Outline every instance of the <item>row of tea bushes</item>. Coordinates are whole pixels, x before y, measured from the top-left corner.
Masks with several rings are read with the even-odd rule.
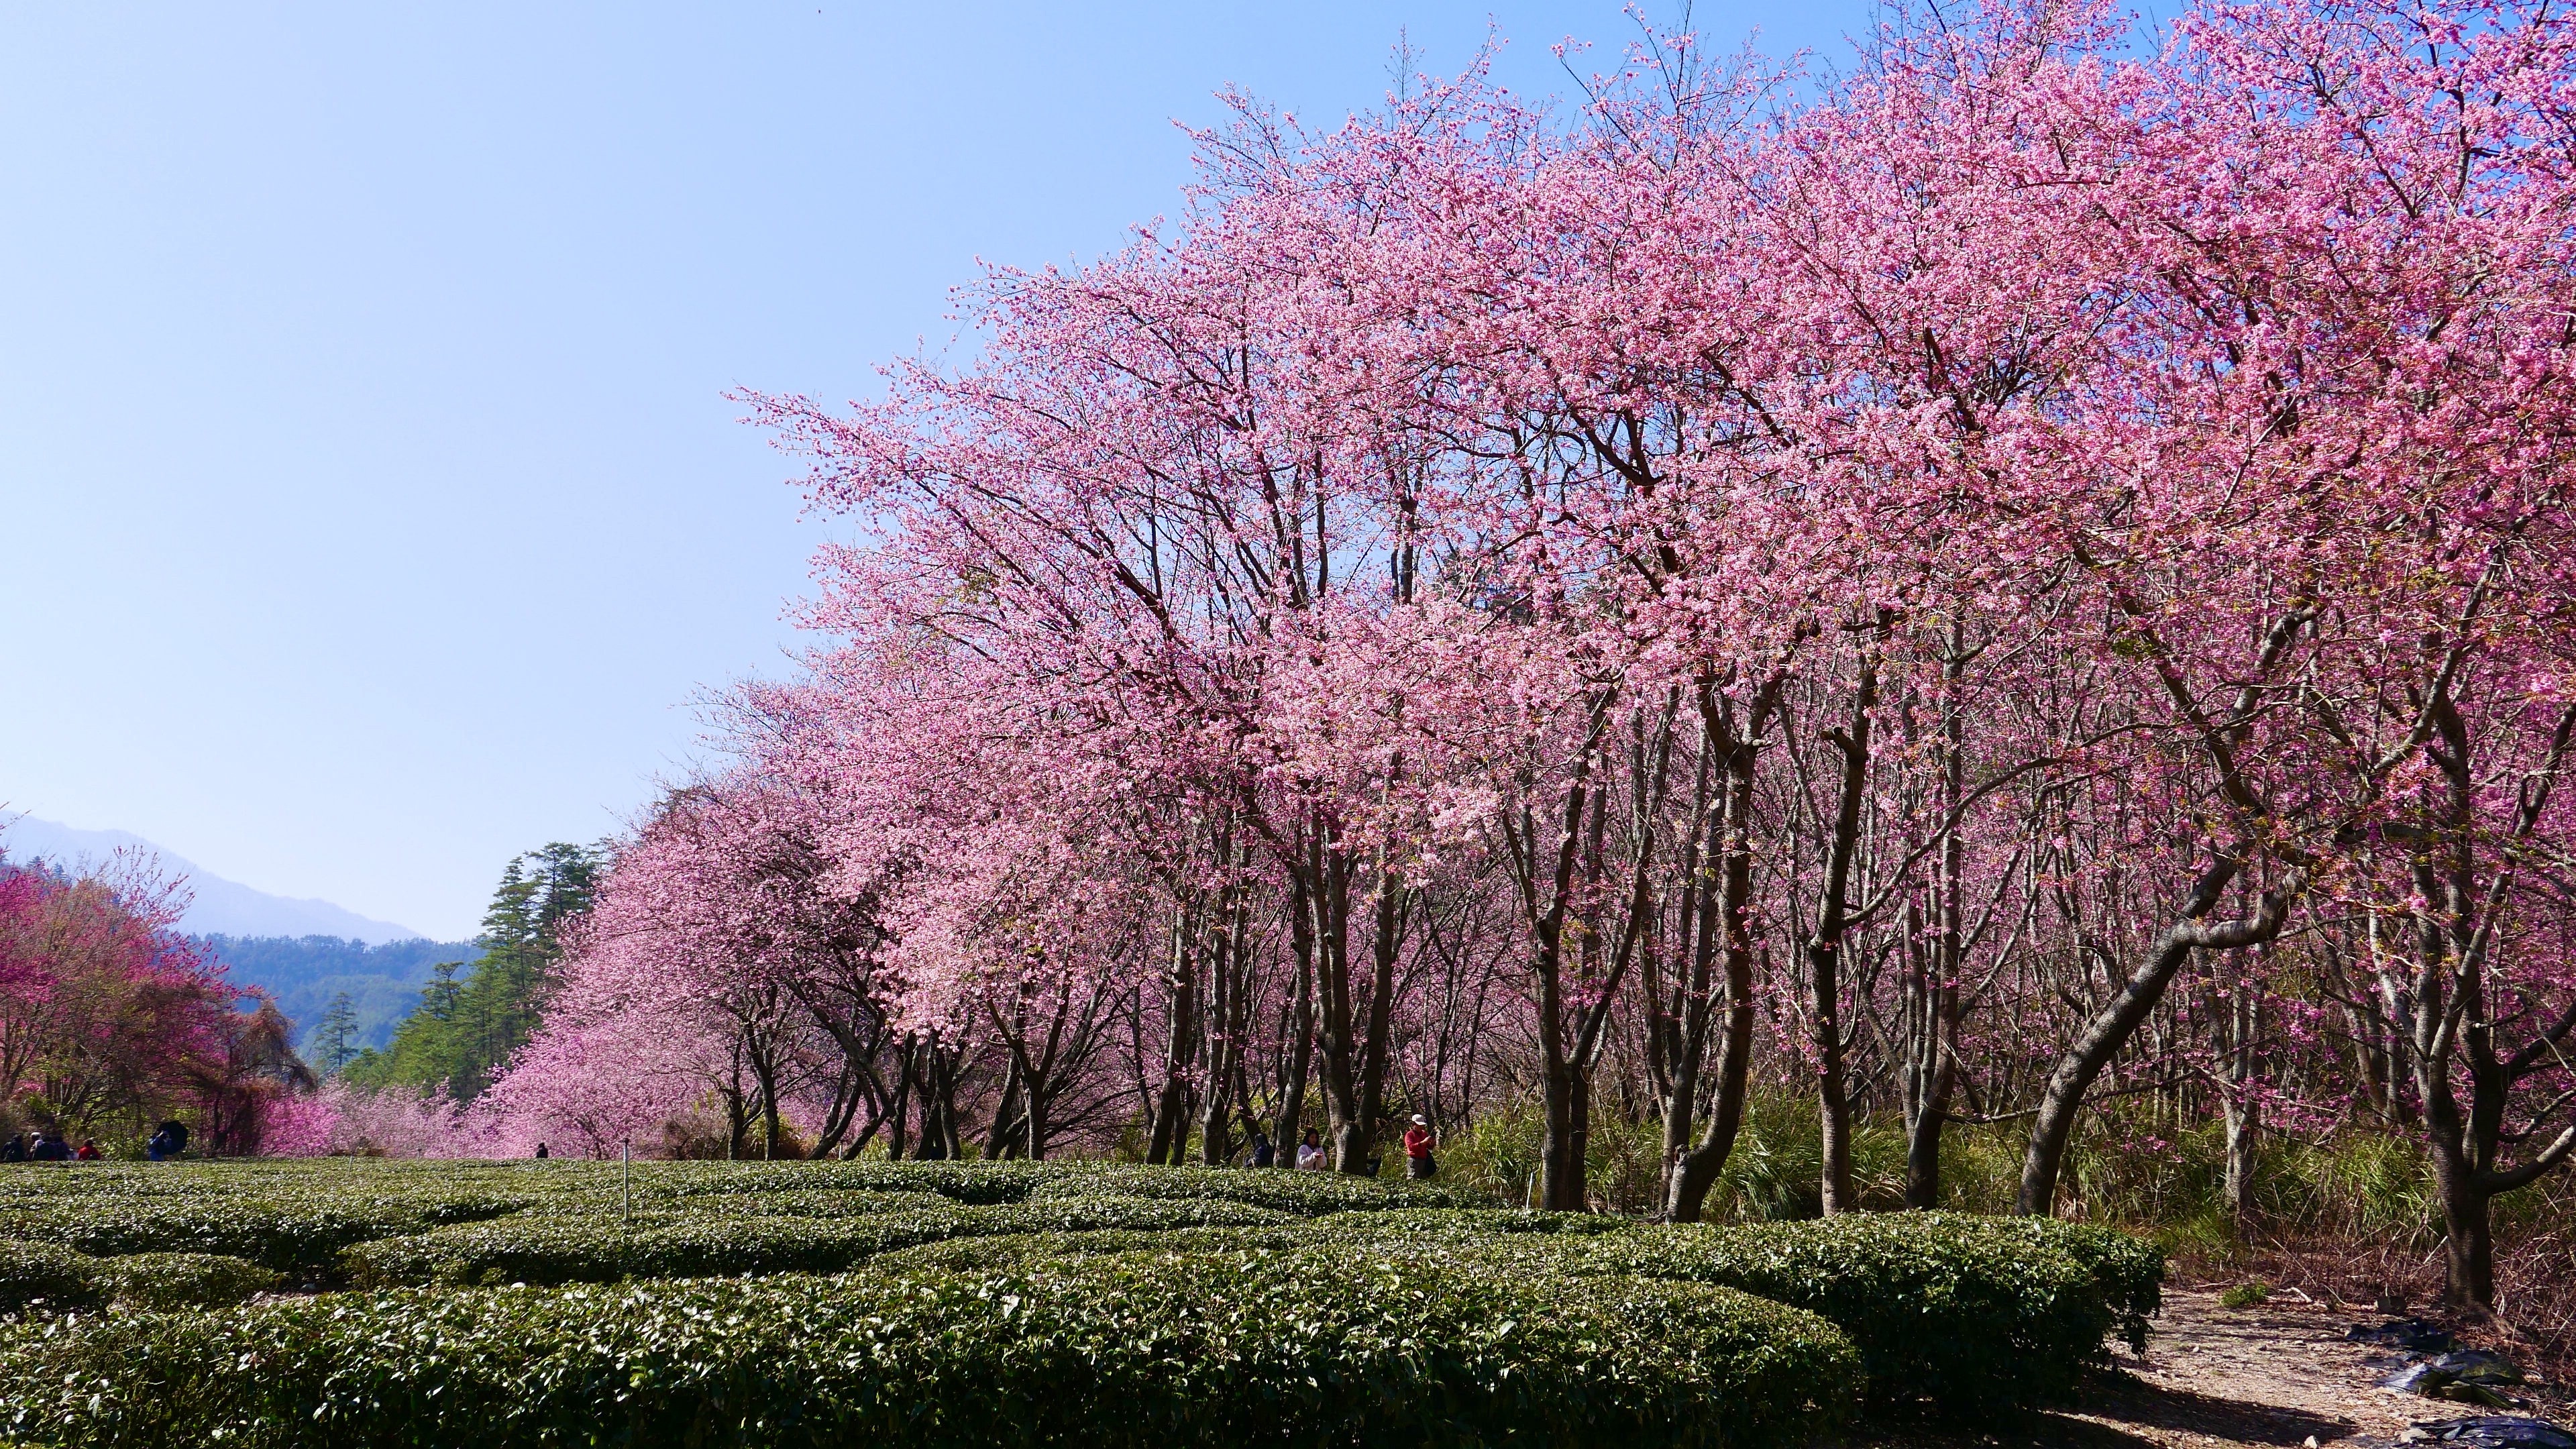
[[[1766,1446],[1807,1444],[1857,1405],[1858,1356],[1843,1334],[1817,1316],[1710,1284],[1532,1277],[1362,1250],[1330,1248],[1230,1256],[1097,1256],[999,1271],[321,1296],[203,1314],[78,1317],[22,1326],[7,1352],[18,1369],[0,1389],[0,1422],[27,1441],[78,1447],[224,1443],[266,1449],[311,1444],[427,1449],[570,1445],[921,1446],[1283,1444]]]
[[[1588,1240],[1555,1258],[1559,1272],[1679,1279],[1720,1284],[1814,1312],[1838,1324],[1859,1347],[1872,1401],[1886,1407],[1924,1400],[1956,1414],[2059,1401],[2071,1395],[2084,1370],[2104,1363],[2106,1336],[2133,1323],[2142,1341],[2144,1312],[2154,1309],[2154,1283],[2143,1286],[2147,1302],[2105,1257],[2091,1230],[2050,1222],[1997,1230],[1999,1220],[1954,1214],[1908,1213],[1862,1215],[1762,1226],[1651,1227]],[[2158,1279],[2162,1260],[2148,1247]]]
[[[97,1257],[173,1252],[214,1254],[245,1259],[274,1270],[306,1276],[329,1274],[347,1247],[387,1237],[431,1231],[448,1224],[478,1221],[522,1210],[524,1203],[487,1198],[392,1202],[252,1198],[204,1194],[94,1195],[70,1202],[0,1213],[0,1238],[47,1243]]]
[[[1814,1312],[1840,1326],[1860,1351],[1869,1401],[1888,1410],[1922,1404],[1956,1415],[2063,1400],[2086,1370],[2106,1362],[2106,1336],[2119,1330],[2142,1344],[2145,1316],[2155,1310],[2163,1263],[2155,1248],[2114,1232],[2046,1221],[2020,1222],[1950,1214],[1873,1215],[1817,1222],[1750,1226],[1651,1226],[1572,1214],[1424,1211],[1342,1215],[1250,1229],[1208,1228],[1169,1233],[1098,1231],[940,1242],[893,1252],[884,1266],[950,1268],[1060,1261],[1088,1254],[1251,1254],[1332,1245],[1370,1248],[1459,1264],[1471,1271],[1538,1277],[1683,1280],[1726,1286]]]
[[[986,1205],[1101,1196],[1233,1201],[1302,1216],[1394,1209],[1492,1207],[1484,1193],[1443,1184],[1354,1177],[1331,1173],[1069,1162],[1023,1163],[868,1162],[750,1164],[671,1178],[675,1196],[769,1194],[786,1191],[927,1191],[963,1203]]]
[[[573,1373],[603,1341],[567,1326],[599,1304],[632,1304],[653,1323],[721,1301],[755,1340],[773,1334],[821,1275],[865,1301],[893,1282],[940,1300],[951,1281],[1126,1284],[1151,1304],[1197,1274],[1207,1296],[1171,1327],[1185,1345],[1212,1303],[1268,1323],[1266,1300],[1368,1263],[1441,1302],[1472,1303],[1502,1315],[1477,1332],[1519,1332],[1515,1313],[1638,1295],[1746,1294],[1832,1326],[1850,1366],[1838,1386],[1803,1388],[1812,1413],[1830,1420],[1842,1399],[1968,1415],[2063,1397],[2116,1331],[2141,1339],[2163,1271],[2155,1248],[2116,1233],[2044,1221],[1915,1214],[1745,1227],[1659,1227],[1603,1216],[1499,1210],[1436,1188],[1301,1174],[1049,1164],[649,1164],[440,1164],[317,1164],[0,1174],[0,1231],[19,1234],[0,1278],[0,1310],[23,1319],[0,1356],[0,1381],[60,1373],[24,1398],[35,1442],[150,1443],[151,1408],[115,1402],[156,1380],[105,1370],[111,1343],[128,1343],[178,1383],[194,1374],[172,1345],[297,1323],[349,1355],[350,1382],[414,1382],[366,1354],[440,1362],[450,1333],[506,1335],[490,1315],[528,1312],[527,1332],[572,1334],[577,1343],[527,1342],[544,1373]],[[711,1426],[752,1410],[767,1370],[709,1388],[671,1368]],[[1313,1421],[1326,1439],[1413,1433],[1400,1417]],[[64,1395],[99,1394],[92,1414],[36,1431],[40,1405]],[[189,1388],[208,1405],[194,1423],[222,1427],[242,1403],[235,1388]],[[222,1307],[287,1286],[353,1283],[368,1291]],[[455,1383],[419,1379],[419,1393],[477,1395],[485,1381],[460,1368]],[[576,1384],[547,1402],[597,1407]],[[367,1322],[394,1336],[365,1349]],[[261,1348],[234,1363],[268,1371]],[[1297,1331],[1340,1333],[1336,1318]]]
[[[593,1219],[612,1214],[648,1225],[670,1218],[718,1215],[852,1217],[934,1209],[1137,1199],[1236,1204],[1250,1210],[1305,1216],[1356,1211],[1467,1205],[1481,1200],[1452,1189],[1320,1174],[1055,1164],[909,1163],[649,1163],[630,1171],[599,1163],[349,1164],[334,1162],[291,1173],[274,1164],[38,1168],[0,1178],[0,1238],[56,1244],[93,1257],[174,1251],[240,1257],[312,1284],[337,1283],[346,1251],[456,1225],[545,1218]]]
[[[115,1305],[135,1309],[158,1310],[232,1305],[284,1285],[283,1275],[236,1257],[186,1253],[155,1253],[96,1259],[51,1244],[0,1240],[0,1314],[45,1316]]]
[[[378,1240],[349,1249],[343,1260],[347,1279],[360,1286],[606,1283],[630,1279],[839,1272],[888,1251],[945,1240],[1031,1233],[1112,1230],[1147,1233],[1194,1227],[1268,1225],[1293,1221],[1284,1213],[1225,1201],[1099,1197],[970,1207],[935,1198],[923,1205],[848,1217],[665,1215],[631,1225],[611,1216],[563,1217],[525,1215],[473,1226]]]

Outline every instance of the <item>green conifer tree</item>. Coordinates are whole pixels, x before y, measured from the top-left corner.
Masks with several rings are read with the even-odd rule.
[[[444,1087],[460,1102],[476,1097],[535,1031],[560,950],[561,928],[588,907],[609,855],[605,847],[556,842],[508,861],[484,919],[480,956],[474,963],[440,963],[416,1008],[400,1023],[386,1052],[360,1052],[343,1075],[361,1086]]]

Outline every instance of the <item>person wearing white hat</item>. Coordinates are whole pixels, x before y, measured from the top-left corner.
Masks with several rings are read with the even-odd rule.
[[[1402,1140],[1406,1155],[1408,1177],[1417,1180],[1432,1178],[1436,1172],[1436,1163],[1433,1156],[1434,1138],[1426,1118],[1420,1114],[1414,1114]]]

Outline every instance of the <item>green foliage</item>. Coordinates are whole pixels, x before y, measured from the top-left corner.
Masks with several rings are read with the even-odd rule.
[[[301,1191],[272,1174],[223,1172],[189,1166],[101,1167],[43,1174],[36,1188],[0,1196],[0,1236],[42,1242],[99,1258],[152,1253],[212,1254],[240,1258],[307,1279],[332,1272],[343,1249],[362,1241],[494,1217],[526,1207],[528,1198],[449,1190],[413,1178],[411,1191],[386,1191],[363,1175],[314,1191],[309,1176]]]
[[[648,1163],[412,1163],[339,1161],[120,1166],[0,1176],[0,1231],[18,1235],[26,1320],[0,1352],[15,1368],[92,1386],[17,1404],[23,1437],[77,1444],[202,1442],[220,1430],[242,1443],[485,1444],[478,1412],[525,1439],[637,1443],[826,1442],[836,1433],[936,1445],[968,1433],[950,1407],[1008,1443],[1063,1433],[1119,1444],[1159,1423],[1183,1443],[1278,1411],[1285,1443],[1495,1442],[1494,1424],[1527,1425],[1510,1442],[1752,1443],[1831,1422],[1856,1400],[1969,1414],[2060,1396],[2116,1327],[2142,1334],[2162,1279],[2156,1247],[2103,1227],[1921,1213],[1794,1224],[1656,1227],[1617,1217],[1470,1206],[1472,1190],[1309,1174],[1054,1163]],[[947,1372],[1071,1386],[1076,1351],[1104,1386],[1049,1404]],[[280,1286],[354,1282],[363,1290],[218,1307]],[[276,1383],[208,1368],[248,1353],[279,1366]],[[933,1336],[888,1350],[881,1328],[899,1321]],[[380,1399],[387,1421],[356,1427],[357,1405]],[[1713,1385],[1696,1420],[1672,1405]],[[1139,1396],[1132,1427],[1110,1390]],[[117,1313],[61,1318],[113,1297]],[[413,1425],[394,1407],[434,1405]]]
[[[1289,1251],[1329,1246],[1337,1240],[1317,1220],[1293,1219],[1265,1227],[1200,1227],[1165,1230],[1108,1229],[946,1238],[888,1252],[871,1261],[872,1271],[905,1272],[920,1270],[987,1272],[1093,1257],[1143,1252],[1160,1252],[1190,1255]]]
[[[963,1162],[903,1162],[864,1160],[848,1162],[769,1162],[681,1167],[650,1165],[646,1177],[671,1182],[676,1195],[725,1194],[767,1195],[784,1191],[877,1191],[929,1193],[970,1204],[1022,1202],[1046,1173],[1082,1169],[1079,1165]]]
[[[365,1050],[349,1060],[341,1074],[359,1087],[443,1087],[460,1102],[473,1099],[536,1029],[538,1001],[560,956],[559,928],[587,907],[608,860],[605,849],[555,842],[509,861],[484,919],[479,956],[468,969],[458,962],[439,962],[416,1007],[401,1021],[384,1051]]]
[[[1254,1229],[1209,1228],[1177,1233],[1081,1232],[949,1241],[897,1252],[887,1265],[959,1269],[1165,1249],[1193,1253],[1338,1247],[1454,1262],[1508,1277],[1667,1277],[1722,1284],[1811,1310],[1839,1324],[1863,1353],[1871,1399],[1884,1409],[1923,1405],[1960,1417],[2066,1398],[2084,1370],[2105,1360],[2105,1339],[2116,1331],[2142,1347],[2148,1317],[2159,1308],[2163,1262],[2155,1245],[2113,1230],[2043,1220],[1975,1218],[1949,1214],[1873,1215],[1787,1225],[1664,1227],[1596,1216],[1510,1212],[1418,1210],[1343,1214]]]
[[[154,1310],[227,1307],[284,1285],[283,1275],[237,1257],[189,1253],[151,1253],[98,1260],[93,1269],[97,1282],[118,1307]]]
[[[2267,1301],[2271,1295],[2270,1286],[2257,1280],[2233,1285],[2219,1293],[2218,1301],[2221,1307],[2232,1310],[2252,1307]]]
[[[1971,1415],[2006,1407],[2063,1400],[2086,1368],[2103,1361],[2106,1334],[2130,1318],[2139,1289],[2132,1281],[2137,1259],[2038,1221],[2013,1222],[1934,1213],[1849,1216],[1798,1224],[1642,1228],[1558,1247],[1563,1271],[1668,1277],[1719,1283],[1818,1313],[1847,1332],[1863,1356],[1871,1400],[1885,1408],[1922,1401],[1948,1414]]]
[[[352,1055],[369,1047],[383,1048],[398,1023],[419,1000],[420,989],[435,962],[471,960],[479,951],[470,943],[441,943],[415,939],[375,945],[340,937],[237,937],[217,934],[202,938],[235,981],[255,984],[272,994],[280,1010],[300,1027],[298,1047],[313,1066],[327,1068],[333,1054],[329,1019],[339,998],[347,999],[346,1047]]]
[[[1335,1214],[1258,1227],[1200,1227],[1161,1231],[1111,1229],[951,1239],[893,1252],[877,1260],[880,1266],[933,1267],[962,1270],[1094,1255],[1152,1250],[1193,1253],[1264,1251],[1325,1247],[1366,1247],[1380,1251],[1409,1251],[1424,1245],[1441,1248],[1527,1234],[1555,1234],[1578,1238],[1627,1230],[1629,1220],[1599,1215],[1484,1209],[1418,1209]]]
[[[100,1198],[71,1207],[0,1215],[0,1236],[48,1243],[93,1257],[172,1252],[216,1254],[243,1258],[273,1269],[308,1273],[328,1269],[345,1247],[374,1238],[422,1230],[432,1225],[417,1211],[238,1199]]]
[[[95,1272],[95,1265],[80,1255],[51,1243],[0,1240],[0,1314],[38,1314],[70,1311],[95,1306],[105,1298]]]
[[[515,1448],[521,1445],[1152,1445],[1194,1444],[1767,1446],[1805,1444],[1848,1414],[1855,1354],[1840,1333],[1814,1316],[1719,1288],[1681,1282],[1520,1280],[1364,1252],[1091,1258],[982,1275],[941,1273],[465,1293],[423,1291],[271,1303],[220,1313],[70,1320],[29,1332],[14,1355],[25,1370],[0,1391],[0,1421],[24,1438],[70,1446],[201,1444]]]
[[[2088,1272],[2100,1301],[2116,1318],[2122,1335],[2135,1352],[2144,1353],[2148,1335],[2148,1319],[2161,1311],[2161,1288],[2166,1274],[2166,1254],[2155,1242],[2108,1227],[2038,1218],[1949,1215],[1946,1221],[2009,1245],[2018,1244],[2065,1253]]]
[[[336,1074],[344,1069],[359,1049],[359,1020],[353,998],[346,990],[335,992],[309,1039],[307,1052],[324,1075]]]
[[[662,1213],[630,1224],[614,1216],[520,1218],[364,1243],[345,1255],[345,1275],[359,1286],[603,1283],[633,1278],[671,1278],[841,1271],[887,1251],[954,1238],[1111,1229],[1158,1231],[1184,1227],[1264,1225],[1286,1221],[1286,1214],[1229,1201],[1088,1198],[969,1207],[937,1199],[918,1207],[839,1218]]]
[[[1480,1205],[1497,1203],[1525,1206],[1536,1202],[1543,1122],[1536,1104],[1523,1102],[1477,1116],[1464,1130],[1444,1143],[1441,1154],[1443,1176],[1475,1196]],[[1587,1143],[1586,1177],[1594,1204],[1608,1212],[1645,1213],[1659,1207],[1661,1125],[1607,1116],[1594,1122]]]
[[[1471,1188],[1309,1171],[1147,1167],[1103,1164],[1046,1173],[1031,1186],[1030,1200],[1107,1195],[1133,1197],[1212,1199],[1251,1204],[1305,1216],[1405,1208],[1487,1207],[1491,1198]]]
[[[1704,1207],[1708,1220],[1747,1222],[1802,1220],[1821,1216],[1821,1125],[1813,1100],[1773,1091],[1750,1097],[1737,1141]],[[1534,1104],[1522,1103],[1481,1115],[1443,1148],[1444,1175],[1493,1202],[1521,1205],[1535,1203],[1542,1121]],[[1662,1207],[1662,1129],[1659,1122],[1596,1118],[1587,1141],[1586,1174],[1593,1205],[1604,1211],[1649,1215]],[[1903,1208],[1906,1148],[1901,1130],[1865,1118],[1854,1122],[1853,1147],[1854,1180],[1865,1209],[1879,1211]],[[2013,1195],[2008,1191],[1986,1211],[2008,1210]]]

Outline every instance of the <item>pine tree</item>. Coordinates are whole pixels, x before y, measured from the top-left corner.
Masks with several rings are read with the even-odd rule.
[[[556,842],[508,861],[483,921],[482,954],[470,967],[456,962],[438,964],[419,1004],[398,1027],[386,1052],[361,1052],[343,1075],[361,1086],[445,1087],[460,1102],[476,1097],[535,1030],[543,997],[561,953],[558,936],[563,925],[588,907],[608,857],[605,848]]]
[[[335,994],[316,1029],[315,1042],[316,1056],[325,1074],[335,1075],[341,1072],[358,1053],[355,1037],[357,1018],[352,997],[344,991]]]

